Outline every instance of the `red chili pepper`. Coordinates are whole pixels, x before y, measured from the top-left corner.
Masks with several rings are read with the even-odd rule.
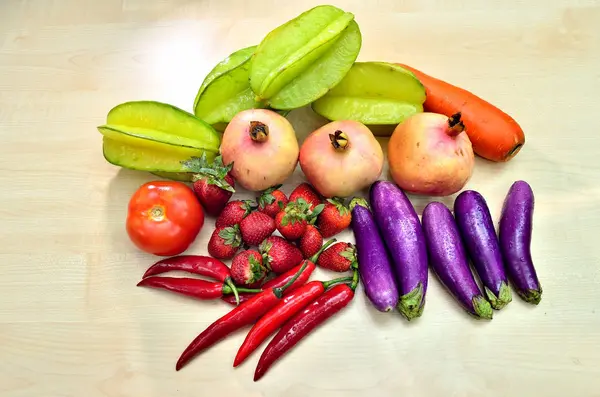
[[[317,265],[307,260],[301,264],[282,274],[266,282],[262,287],[263,290],[271,288],[278,288],[286,284],[299,270],[303,264],[306,264],[305,269],[296,280],[286,291],[288,293],[295,290],[306,283],[315,269]],[[252,298],[255,294],[243,293],[239,293],[240,303],[242,303]],[[233,305],[236,304],[234,297],[230,295],[228,296],[223,296],[222,300]]]
[[[234,295],[234,302],[239,302],[238,292],[236,287],[231,278],[230,269],[222,261],[208,256],[192,255],[181,255],[163,259],[149,267],[142,277],[143,279],[170,271],[184,271],[190,273],[212,278],[227,284],[231,289]]]
[[[144,286],[168,290],[179,294],[203,300],[220,298],[224,295],[233,293],[232,288],[227,284],[220,282],[211,282],[204,280],[193,278],[179,278],[155,276],[146,278],[139,282],[136,286]],[[259,289],[248,289],[238,288],[238,291],[255,294],[263,291]]]
[[[248,333],[243,343],[240,347],[235,358],[233,366],[236,367],[240,364],[269,336],[289,319],[301,310],[320,295],[332,285],[342,282],[352,281],[352,277],[333,279],[327,282],[315,281],[310,282],[290,293],[286,293],[286,296],[272,309],[259,320]]]
[[[238,329],[253,323],[277,304],[281,299],[284,293],[289,286],[293,284],[296,278],[293,278],[285,285],[281,287],[268,289],[256,295],[251,299],[236,307],[212,324],[196,337],[181,355],[176,364],[176,370],[179,370],[198,354]],[[296,277],[304,271],[305,265],[300,270]]]
[[[352,285],[343,284],[335,286],[318,297],[303,310],[286,322],[280,330],[270,342],[260,357],[254,376],[254,381],[258,380],[265,374],[275,361],[292,348],[305,336],[321,324],[345,307],[354,298],[354,291],[358,282],[358,274],[355,269]]]
[[[290,293],[306,283],[309,279],[316,267],[315,263],[316,263],[320,254],[327,248],[337,240],[333,239],[324,244],[320,250],[312,257],[300,263],[300,264],[286,272],[266,282],[262,287],[263,289],[280,287],[284,285],[297,274],[302,266],[306,264],[306,268],[291,286],[287,289],[287,293]],[[252,294],[239,294],[240,302],[244,302],[253,297]],[[235,302],[231,296],[224,296],[222,299],[228,303],[235,304]]]

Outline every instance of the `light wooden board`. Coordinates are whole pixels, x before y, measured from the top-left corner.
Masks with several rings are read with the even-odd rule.
[[[485,195],[496,220],[506,191],[515,179],[526,179],[533,187],[537,198],[532,249],[545,294],[537,308],[516,300],[489,323],[478,322],[465,315],[432,275],[424,317],[410,324],[394,314],[380,314],[369,306],[361,289],[352,305],[301,343],[258,383],[251,381],[258,354],[235,371],[230,365],[245,333],[239,333],[211,349],[177,374],[173,366],[181,351],[196,334],[229,309],[219,302],[204,303],[134,286],[154,257],[135,251],[125,234],[124,219],[129,196],[152,175],[119,169],[103,161],[100,135],[96,129],[112,106],[128,100],[150,99],[168,102],[189,110],[201,81],[214,64],[234,50],[257,43],[266,32],[314,5],[316,1],[150,0],[2,0],[0,8],[0,392],[3,397],[95,397],[200,395],[247,396],[567,396],[600,396],[600,160],[600,118],[597,114],[600,88],[600,3],[593,1],[448,1],[338,0],[335,4],[355,13],[364,37],[360,60],[402,61],[478,93],[514,116],[526,131],[527,145],[513,161],[502,165],[478,160],[469,186]],[[324,122],[305,108],[289,115],[301,138]],[[203,254],[212,228],[206,226],[189,252]],[[286,192],[303,179],[299,171],[285,187]],[[416,207],[421,210],[430,199],[412,197]]]

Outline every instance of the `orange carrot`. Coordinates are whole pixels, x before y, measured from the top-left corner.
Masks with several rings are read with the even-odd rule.
[[[510,116],[488,102],[468,91],[435,78],[404,64],[398,65],[412,71],[426,88],[426,100],[424,104],[424,111],[440,113],[450,117],[456,113],[460,112],[466,128],[466,132],[471,141],[475,153],[484,158],[498,162],[508,161],[516,155],[525,143],[525,139],[523,131],[516,121]]]

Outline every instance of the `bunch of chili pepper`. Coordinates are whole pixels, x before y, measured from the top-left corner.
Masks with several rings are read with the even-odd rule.
[[[235,331],[243,327],[254,324],[237,353],[233,364],[236,368],[271,335],[279,328],[279,331],[267,346],[260,358],[254,376],[255,381],[261,378],[275,361],[296,345],[301,339],[347,305],[352,300],[358,281],[357,263],[353,264],[354,276],[335,279],[326,282],[318,281],[307,282],[316,267],[317,255],[301,263],[289,271],[269,281],[260,289],[247,289],[235,287],[229,269],[222,261],[210,257],[195,255],[183,255],[164,259],[155,263],[146,271],[138,285],[159,288],[199,299],[211,299],[220,298],[227,302],[238,305],[198,335],[184,351],[177,362],[175,370],[179,370],[197,355]],[[181,271],[213,278],[219,282],[214,282],[193,278],[160,277],[159,275],[170,271]]]
[[[195,356],[236,330],[248,325],[255,323],[238,351],[234,363],[234,367],[240,364],[274,332],[282,327],[266,348],[259,361],[254,377],[255,381],[261,378],[275,361],[295,345],[301,339],[344,307],[352,300],[358,281],[358,273],[356,263],[353,267],[354,273],[352,277],[339,278],[326,282],[314,281],[304,284],[310,275],[305,276],[309,267],[315,264],[307,260],[294,269],[295,273],[291,278],[287,277],[289,272],[275,279],[280,283],[284,276],[289,280],[283,285],[268,288],[244,302],[216,321],[194,339],[181,355],[176,365],[178,371]]]
[[[211,257],[195,255],[182,255],[164,259],[155,263],[146,271],[138,285],[168,290],[176,293],[200,299],[216,299],[233,293],[233,302],[239,302],[239,292],[246,293],[254,293],[261,292],[261,290],[239,288],[235,286],[232,280],[229,268],[221,261]],[[182,277],[181,278],[165,277],[156,276],[170,271],[182,271],[211,278],[219,282],[212,282],[200,279]]]

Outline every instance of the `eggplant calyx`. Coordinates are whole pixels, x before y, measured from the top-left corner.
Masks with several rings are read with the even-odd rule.
[[[451,137],[455,137],[465,130],[465,126],[461,119],[461,112],[457,112],[457,113],[451,116],[448,120],[448,125],[447,134]]]
[[[481,295],[477,295],[472,299],[472,303],[474,312],[473,314],[480,319],[484,319],[491,320],[493,316],[493,311],[491,306],[489,302]]]
[[[410,321],[421,316],[423,312],[424,308],[424,290],[423,285],[420,281],[415,288],[411,291],[404,295],[400,297],[397,307],[397,310],[409,321]]]
[[[347,149],[349,145],[349,140],[347,134],[346,134],[340,130],[336,130],[333,134],[329,134],[329,136],[331,143],[333,147],[336,151],[343,151]]]
[[[269,133],[269,129],[267,125],[259,121],[251,121],[250,124],[249,133],[252,140],[256,142],[263,142],[267,140]]]
[[[359,197],[355,197],[350,201],[349,206],[350,210],[353,210],[357,205],[370,209],[370,207],[367,201],[363,198]]]
[[[518,290],[517,292],[518,294],[525,302],[537,305],[541,302],[542,289],[540,285],[539,289],[535,290],[534,289],[530,289],[523,291]]]
[[[499,310],[506,306],[506,305],[512,301],[512,294],[506,282],[502,281],[500,284],[499,291],[498,295],[497,295],[485,285],[484,290],[487,297],[493,309]]]

